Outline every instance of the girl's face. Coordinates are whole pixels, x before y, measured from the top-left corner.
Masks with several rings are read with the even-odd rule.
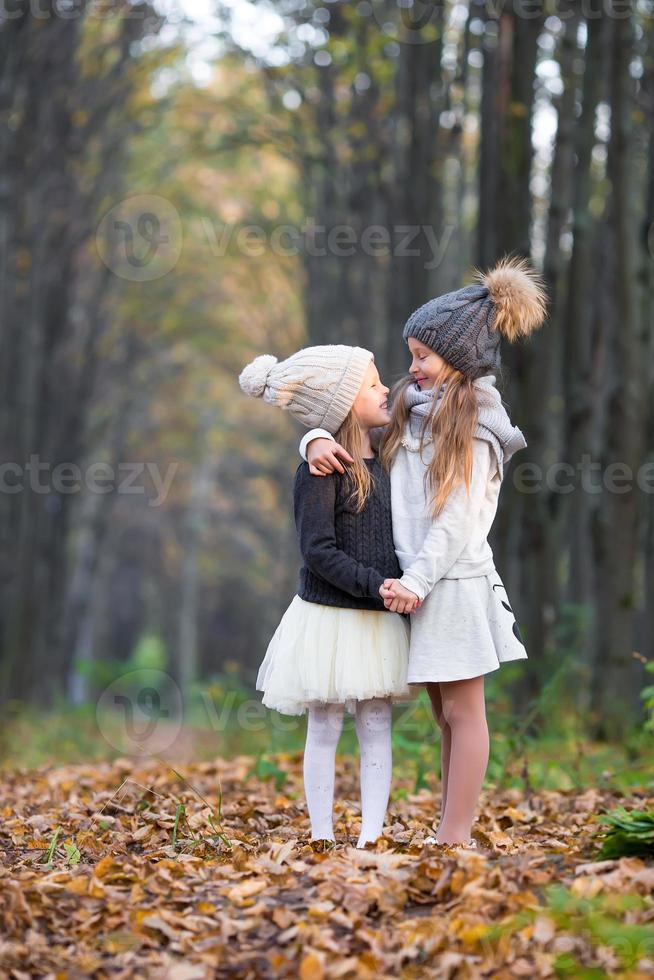
[[[368,366],[361,387],[353,404],[352,409],[362,429],[369,429],[374,427],[387,425],[390,421],[387,397],[390,389],[382,384],[375,363],[371,361]]]
[[[424,391],[432,389],[440,372],[446,363],[442,357],[424,344],[411,337],[407,340],[412,359],[409,372],[413,377],[419,388]]]

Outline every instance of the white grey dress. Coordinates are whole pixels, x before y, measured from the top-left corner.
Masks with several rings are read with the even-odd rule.
[[[411,615],[411,638],[407,683],[412,684],[466,679],[489,673],[507,661],[527,659],[527,652],[502,580],[496,568],[487,536],[496,513],[504,463],[516,450],[527,445],[519,429],[510,425],[491,375],[475,381],[485,406],[473,445],[473,467],[470,497],[460,485],[450,495],[439,517],[431,519],[424,481],[425,469],[430,457],[430,446],[421,458],[415,424],[407,429],[391,470],[391,490],[394,543],[403,572],[401,583],[424,599],[422,607]],[[409,390],[409,397],[428,408],[430,394]]]
[[[411,616],[411,641],[407,679],[409,685],[431,682],[460,680],[479,676],[498,669],[502,663],[514,660],[527,659],[527,652],[500,576],[496,571],[488,575],[462,579],[441,579],[424,601],[423,606]]]

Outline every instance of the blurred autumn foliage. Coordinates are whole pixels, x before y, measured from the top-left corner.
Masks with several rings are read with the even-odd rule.
[[[278,413],[252,414],[236,383],[236,374],[253,349],[289,352],[302,342],[303,326],[295,261],[269,256],[243,258],[235,242],[223,253],[214,236],[219,225],[274,209],[273,217],[293,207],[291,168],[271,150],[217,154],[211,145],[233,126],[225,106],[261,98],[242,65],[220,67],[210,88],[198,89],[184,71],[184,49],[161,39],[162,20],[149,6],[111,3],[101,18],[11,20],[0,28],[13,111],[3,131],[11,139],[5,156],[9,239],[3,301],[10,335],[5,335],[3,458],[17,460],[39,454],[46,492],[3,493],[3,696],[50,705],[56,692],[79,703],[95,689],[93,664],[127,661],[142,636],[150,632],[162,637],[169,669],[183,682],[236,660],[251,669],[278,611],[294,588],[296,560],[288,500],[295,435]],[[152,189],[173,215],[182,216],[175,267],[151,282],[139,279],[139,265],[116,268],[103,217],[122,200],[151,203]],[[52,472],[61,464],[78,468],[78,492],[53,488]],[[89,468],[99,464],[116,478],[89,490]],[[155,81],[174,69],[176,82],[166,94],[154,94]],[[149,480],[148,464],[160,472],[165,495]],[[47,92],[35,126],[32,110]]]
[[[142,2],[81,0],[67,16],[53,2],[0,17],[0,317],[0,436],[4,487],[0,497],[0,702],[7,711],[93,705],[115,677],[145,663],[171,675],[189,706],[199,683],[251,686],[269,638],[295,588],[298,559],[289,504],[298,432],[282,414],[244,398],[235,379],[254,353],[286,354],[306,342],[351,341],[371,346],[389,382],[407,365],[400,329],[409,312],[432,295],[460,286],[473,264],[486,265],[510,250],[529,256],[544,274],[552,301],[549,322],[527,347],[505,351],[504,397],[529,444],[520,461],[541,474],[536,487],[509,470],[491,543],[530,653],[522,672],[507,676],[510,708],[540,719],[570,713],[595,737],[621,742],[647,721],[641,695],[653,649],[654,511],[645,473],[654,447],[651,226],[654,212],[654,38],[651,2],[639,2],[627,19],[609,4],[598,17],[571,0],[552,13],[546,4],[438,3],[422,19],[393,2],[276,3],[244,29],[245,8],[216,2],[208,16]],[[645,479],[625,491],[608,485],[616,466]],[[598,470],[604,481],[594,488],[583,482]],[[572,471],[571,491],[560,483]]]

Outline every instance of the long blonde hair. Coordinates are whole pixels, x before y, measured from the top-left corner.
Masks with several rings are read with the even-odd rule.
[[[427,467],[426,476],[431,496],[431,514],[437,517],[452,490],[463,481],[469,493],[472,471],[473,441],[478,413],[477,397],[472,380],[445,360],[434,385],[434,402],[421,428],[420,449],[421,454],[429,435],[433,441],[433,456]],[[489,272],[474,268],[473,281],[487,286],[494,309],[492,328],[512,343],[529,335],[544,323],[547,310],[546,284],[525,258],[515,255],[504,255]],[[392,417],[381,451],[382,462],[388,469],[400,445],[410,414],[403,394],[413,379],[407,376],[394,387]],[[443,381],[447,381],[443,396],[436,409],[436,395]]]
[[[351,410],[336,433],[334,437],[353,458],[354,463],[346,466],[346,476],[351,485],[350,499],[354,505],[357,512],[361,511],[372,489],[373,483],[373,478],[365,463],[362,451],[362,431],[355,413]]]
[[[430,496],[430,511],[433,518],[439,514],[453,489],[463,481],[469,494],[472,473],[473,441],[478,415],[477,395],[472,380],[445,361],[435,380],[433,403],[421,426],[419,450],[422,456],[427,440],[432,439],[433,453],[425,472],[426,489]],[[388,470],[399,448],[410,416],[410,411],[405,398],[406,389],[415,381],[408,375],[395,385],[392,392],[393,401],[392,416],[381,447],[381,461]],[[441,399],[437,402],[436,394],[444,382],[447,382]]]

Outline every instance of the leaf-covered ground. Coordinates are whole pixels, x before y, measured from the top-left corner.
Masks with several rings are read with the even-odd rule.
[[[359,827],[358,759],[340,756],[337,786],[337,845],[328,851],[309,843],[301,773],[300,753],[282,758],[266,772],[249,757],[189,765],[175,771],[162,762],[146,765],[123,759],[113,763],[3,772],[0,836],[0,976],[5,977],[163,977],[175,980],[216,977],[382,978],[387,977],[654,977],[654,863],[634,857],[597,861],[598,814],[621,803],[628,808],[652,808],[654,799],[641,794],[627,798],[592,789],[581,793],[485,791],[474,833],[480,849],[437,849],[422,844],[438,811],[439,795],[426,789],[414,794],[396,779],[384,837],[365,852],[354,849]]]

